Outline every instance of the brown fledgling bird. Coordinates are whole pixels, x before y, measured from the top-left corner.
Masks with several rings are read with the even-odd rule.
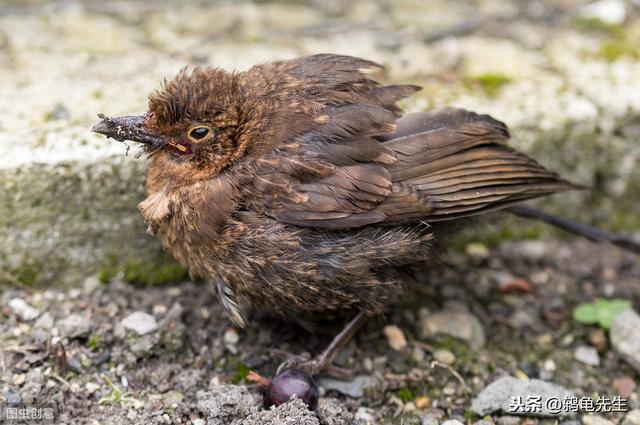
[[[150,97],[148,112],[142,116],[103,118],[92,130],[117,139],[144,143],[151,161],[146,181],[148,196],[139,206],[151,232],[158,235],[167,249],[193,272],[212,282],[231,321],[243,328],[252,309],[265,308],[290,319],[311,321],[350,313],[357,316],[322,355],[304,365],[312,374],[327,366],[336,350],[368,316],[380,314],[402,294],[401,267],[430,259],[440,222],[457,220],[503,208],[521,201],[576,187],[507,145],[508,127],[489,116],[454,108],[402,116],[396,102],[420,89],[411,85],[382,86],[361,71],[380,65],[354,57],[325,54],[255,66],[246,72],[230,73],[211,67],[184,70]]]

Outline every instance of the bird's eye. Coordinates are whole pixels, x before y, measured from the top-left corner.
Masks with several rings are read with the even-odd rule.
[[[189,132],[189,137],[195,140],[200,140],[207,136],[209,133],[209,128],[202,126],[192,128]]]

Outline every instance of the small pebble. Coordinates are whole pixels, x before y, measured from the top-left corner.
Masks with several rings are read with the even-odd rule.
[[[228,328],[225,332],[223,338],[225,343],[231,345],[236,345],[239,341],[239,335],[236,329],[232,328]]]
[[[623,420],[622,419],[621,425],[640,425],[640,410],[636,409],[637,410],[632,410],[626,414],[626,415]]]
[[[402,351],[407,346],[407,342],[404,334],[402,330],[398,326],[394,325],[389,325],[384,328],[384,333],[387,339],[389,346],[393,349],[397,351]]]
[[[623,398],[629,398],[637,386],[634,380],[627,376],[617,378],[613,380],[612,385],[613,389]]]
[[[592,366],[599,366],[600,360],[597,349],[591,346],[582,345],[577,347],[574,353],[575,359],[585,364]]]
[[[430,401],[429,397],[425,396],[420,396],[415,400],[415,404],[417,408],[423,410],[428,408],[430,404]]]
[[[596,348],[598,352],[602,352],[606,351],[608,343],[607,337],[604,331],[600,328],[594,328],[590,329],[587,335],[587,338],[590,344]]]
[[[23,321],[30,321],[36,319],[40,315],[39,311],[34,308],[28,304],[23,299],[19,298],[12,298],[8,303],[9,307],[14,314]]]
[[[587,414],[582,417],[582,421],[584,425],[613,425],[615,424],[611,421],[601,416],[592,414]]]
[[[453,364],[456,360],[456,356],[451,351],[445,350],[436,350],[433,354],[434,359],[439,362],[449,365]]]
[[[122,320],[121,324],[124,328],[135,332],[139,335],[143,335],[148,334],[154,332],[158,329],[158,325],[154,316],[142,311],[135,311]]]

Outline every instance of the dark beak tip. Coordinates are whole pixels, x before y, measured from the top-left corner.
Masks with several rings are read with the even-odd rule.
[[[105,135],[105,133],[109,130],[110,126],[106,122],[102,121],[92,126],[91,130],[92,132],[101,134]]]

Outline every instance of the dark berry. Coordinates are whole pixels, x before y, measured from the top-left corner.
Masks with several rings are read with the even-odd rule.
[[[267,408],[273,405],[277,406],[286,402],[294,395],[306,403],[310,410],[314,410],[317,405],[319,394],[318,387],[313,378],[304,372],[296,369],[286,369],[272,379],[266,391],[264,399]]]

